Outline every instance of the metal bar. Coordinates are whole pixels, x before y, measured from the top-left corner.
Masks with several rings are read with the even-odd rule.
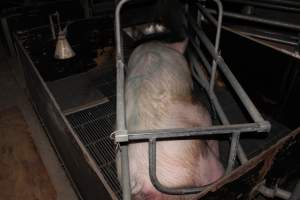
[[[171,195],[182,195],[198,193],[202,191],[203,189],[207,188],[211,184],[204,186],[193,188],[169,188],[161,184],[158,179],[156,175],[156,140],[157,139],[153,138],[149,140],[149,171],[150,179],[154,187],[158,190],[164,193]]]
[[[275,38],[271,36],[264,35],[260,35],[256,33],[254,33],[238,30],[239,33],[249,36],[256,38],[261,39],[267,40],[280,43],[284,44],[291,45],[295,46],[299,44],[295,41],[294,43],[294,41],[290,41],[279,38]]]
[[[237,151],[239,147],[242,147],[239,144],[240,132],[236,132],[232,134],[230,150],[229,155],[227,167],[225,171],[226,176],[227,175],[233,170],[236,159]]]
[[[245,32],[243,33],[254,37],[265,39],[267,39],[273,41],[275,41],[287,44],[296,45],[296,43],[286,41],[278,39],[269,37],[266,36],[266,37],[259,35],[252,34],[247,32],[247,33]],[[206,9],[201,5],[198,3],[196,4],[199,9],[215,26],[217,26],[217,22],[211,14],[207,11],[209,9]],[[216,13],[215,10],[214,13]]]
[[[208,12],[207,11],[202,5],[198,4],[197,5],[197,6],[203,15],[204,15],[216,26],[217,30],[215,42],[215,52],[218,53],[220,38],[222,24],[223,8],[222,4],[218,1],[215,0],[216,4],[217,2],[219,12],[218,13],[218,21]],[[215,59],[213,59],[212,70],[210,82],[210,87],[208,92],[211,96],[214,88],[214,86],[216,73],[217,69],[217,65]],[[200,52],[202,51],[197,50]],[[199,56],[201,56],[200,53]]]
[[[300,12],[300,9],[298,8],[282,6],[283,5],[275,5],[268,3],[264,3],[252,1],[244,0],[240,1],[242,0],[225,0],[228,2],[243,4],[245,4],[259,7],[266,8],[281,10],[286,11],[296,12]]]
[[[9,50],[11,56],[15,56],[15,52],[13,44],[13,40],[12,39],[11,34],[8,23],[7,24],[7,19],[8,18],[5,17],[1,18],[1,23],[4,34]]]
[[[128,149],[128,145],[122,145],[120,146],[121,160],[121,164],[122,184],[121,183],[122,188],[123,200],[130,200],[131,198],[131,189],[130,182],[129,165]]]
[[[152,138],[161,139],[175,139],[193,137],[198,136],[209,135],[220,134],[220,135],[233,133],[234,132],[264,132],[269,125],[269,123],[265,122],[261,122],[263,123],[246,123],[242,124],[222,125],[217,125],[209,127],[186,128],[172,129],[155,129],[151,130],[133,131],[128,131],[128,137],[129,141],[139,141],[148,140]]]
[[[300,7],[300,3],[296,1],[292,1],[284,0],[285,1],[279,0],[261,0],[268,3],[276,4],[277,2],[277,4],[286,5],[294,7]]]
[[[230,17],[232,18],[245,20],[249,21],[256,22],[264,24],[271,25],[279,27],[286,28],[298,31],[300,31],[300,26],[296,24],[287,23],[278,21],[271,20],[269,19],[265,19],[257,17],[245,15],[233,13],[231,12],[226,12],[225,10],[224,15],[226,17]],[[218,13],[212,9],[208,9],[209,12],[213,14],[214,14]]]
[[[53,20],[53,14],[51,14],[50,16],[49,14],[50,27],[52,35],[52,39],[55,40],[56,38],[55,28]]]
[[[258,112],[256,108],[247,95],[226,64],[221,56],[216,54],[213,46],[210,42],[208,38],[203,31],[199,29],[192,18],[190,18],[191,27],[195,30],[201,40],[204,44],[207,49],[216,61],[225,76],[232,86],[235,91],[239,97],[241,101],[249,113],[252,118],[255,122],[263,122],[264,120],[260,113]],[[270,126],[266,129],[267,132],[270,128]]]
[[[115,28],[116,48],[117,50],[116,55],[117,75],[117,95],[116,93],[117,99],[117,121],[116,119],[117,126],[117,130],[124,130],[125,128],[125,118],[124,97],[124,84],[125,80],[124,73],[124,67],[123,52],[122,48],[123,46],[121,33],[120,14],[121,9],[124,4],[130,1],[131,0],[123,0],[118,3],[118,4],[116,8],[115,15]]]
[[[117,5],[115,12],[115,29],[116,47],[116,55],[117,61],[120,60],[123,62],[123,44],[121,32],[120,12],[123,5],[132,0],[121,0]]]
[[[116,104],[117,110],[116,122],[117,130],[120,132],[115,135],[117,136],[121,133],[126,139],[127,137],[127,132],[124,130],[126,129],[125,122],[124,94],[124,81],[125,83],[124,71],[123,46],[123,42],[121,33],[120,14],[121,9],[125,3],[129,2],[131,0],[121,0],[117,5],[115,12],[115,25],[116,51],[116,56],[117,78],[117,86],[116,90],[117,106]],[[122,184],[123,200],[130,200],[131,198],[130,174],[129,169],[128,146],[127,143],[120,146],[121,162]]]
[[[217,27],[218,25],[218,23],[216,19],[212,16],[210,12],[207,11],[207,8],[204,8],[201,4],[197,3],[196,4],[197,7],[203,15],[212,23]]]
[[[219,45],[220,41],[221,33],[222,20],[223,12],[223,7],[220,1],[218,0],[214,0],[217,5],[218,9],[218,16],[217,29],[215,41],[215,53],[218,54]],[[210,82],[210,86],[209,91],[210,94],[213,93],[215,80],[217,68],[217,64],[215,59],[213,59],[212,70]]]
[[[203,63],[207,70],[210,75],[211,73],[211,68],[212,68],[205,56],[203,52],[196,44],[197,43],[192,40],[189,40],[193,47],[196,51]]]

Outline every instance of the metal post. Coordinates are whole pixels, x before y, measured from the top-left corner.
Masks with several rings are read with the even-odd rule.
[[[15,56],[15,52],[13,44],[13,42],[9,28],[7,21],[7,18],[6,17],[2,17],[1,20],[1,22],[3,30],[5,37],[9,50],[11,56]]]
[[[216,3],[218,7],[218,16],[217,29],[215,41],[215,53],[218,54],[220,40],[221,32],[222,19],[223,13],[223,7],[220,1],[218,0],[214,0]],[[211,94],[213,91],[214,87],[215,79],[217,68],[217,64],[215,59],[213,59],[212,70],[211,76],[210,83],[209,93]]]
[[[116,97],[117,95],[117,117],[116,122],[117,130],[124,135],[126,135],[125,117],[124,98],[124,81],[125,83],[124,71],[123,48],[121,30],[120,17],[120,13],[122,6],[130,0],[121,0],[117,5],[115,12],[115,29],[116,47],[117,51],[116,54],[117,76],[117,89],[116,87],[117,92]],[[120,148],[121,158],[122,187],[123,197],[124,200],[130,200],[131,198],[130,174],[129,169],[128,146],[127,143],[125,144],[121,144]]]

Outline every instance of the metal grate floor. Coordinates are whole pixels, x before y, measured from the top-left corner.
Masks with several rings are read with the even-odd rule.
[[[105,96],[109,98],[109,102],[75,113],[67,116],[68,119],[78,136],[97,163],[99,168],[101,171],[108,184],[115,193],[119,200],[121,197],[121,190],[117,175],[115,163],[115,146],[113,140],[110,139],[110,135],[113,131],[115,122],[115,88],[114,71],[115,70],[111,69],[102,74],[99,78],[99,84],[96,84],[96,86]]]
[[[103,175],[111,189],[116,195],[118,199],[121,199],[122,195],[120,184],[118,180],[115,162],[116,147],[113,140],[110,139],[110,134],[114,131],[116,104],[116,74],[114,62],[101,69],[102,73],[95,79],[93,83],[97,89],[106,96],[109,100],[108,102],[85,110],[68,115],[67,118],[80,139],[96,162]],[[124,35],[124,50],[125,60],[127,60],[133,48],[133,41],[128,36]]]

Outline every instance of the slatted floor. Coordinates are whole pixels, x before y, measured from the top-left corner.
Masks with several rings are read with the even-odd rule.
[[[121,191],[117,176],[115,164],[115,146],[113,141],[110,137],[110,134],[113,132],[115,120],[115,82],[113,76],[115,70],[108,70],[99,77],[99,82],[96,86],[105,96],[109,98],[109,102],[72,114],[67,116],[67,117],[75,131],[91,155],[97,163],[102,173],[108,184],[115,193],[118,198],[121,199]]]

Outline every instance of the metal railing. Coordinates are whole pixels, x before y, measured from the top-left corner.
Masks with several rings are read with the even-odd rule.
[[[133,142],[142,141],[148,141],[149,145],[149,172],[151,181],[155,188],[161,192],[173,195],[177,195],[198,193],[208,186],[189,188],[169,188],[161,184],[157,178],[156,173],[156,141],[162,139],[180,139],[203,135],[228,134],[231,138],[231,142],[230,153],[225,175],[232,171],[237,154],[242,164],[247,162],[247,158],[242,148],[239,143],[239,137],[241,133],[250,132],[266,132],[270,130],[270,123],[265,121],[226,64],[223,59],[219,54],[219,43],[220,43],[223,8],[220,0],[212,0],[216,3],[218,10],[218,21],[200,4],[196,3],[200,13],[216,26],[217,30],[215,40],[215,45],[213,45],[201,27],[199,23],[195,21],[192,17],[188,17],[189,25],[192,30],[196,33],[196,38],[190,38],[192,45],[196,52],[188,55],[191,62],[193,74],[196,79],[203,87],[206,91],[217,113],[222,124],[217,126],[182,129],[145,130],[141,131],[126,131],[125,120],[124,91],[125,77],[123,51],[123,43],[121,31],[120,12],[124,4],[131,0],[121,0],[118,4],[115,11],[115,27],[116,49],[117,85],[117,116],[115,136],[115,142],[119,144],[120,148],[122,181],[123,199],[127,200],[131,198],[129,166],[128,149],[128,145]],[[253,121],[252,123],[238,124],[230,124],[230,123],[220,103],[214,90],[217,69],[221,71],[237,95]],[[196,64],[196,54],[201,58],[210,76],[209,80],[205,77],[203,72]],[[213,59],[212,65],[208,62],[199,46],[193,39],[204,44],[200,47],[205,47]]]

